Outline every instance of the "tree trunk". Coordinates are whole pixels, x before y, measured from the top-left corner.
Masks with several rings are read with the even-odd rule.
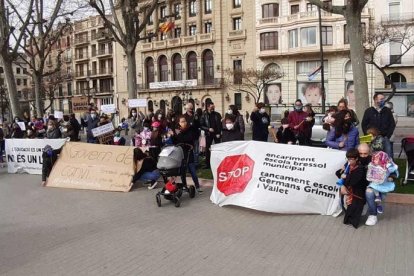
[[[8,59],[4,59],[2,55],[0,55],[0,61],[3,65],[5,78],[6,80],[8,95],[10,103],[12,113],[13,117],[17,116],[21,118],[22,117],[19,100],[18,97],[17,88],[13,71],[12,63],[13,62]]]
[[[36,115],[38,117],[43,117],[43,108],[42,89],[41,80],[42,80],[41,76],[35,73],[33,73],[32,78],[33,78],[34,86],[35,99]]]
[[[126,57],[127,57],[128,67],[127,81],[128,85],[128,97],[129,99],[133,99],[137,98],[137,88],[136,67],[136,61],[135,50],[131,50],[125,49]]]
[[[368,88],[366,66],[364,52],[363,42],[363,38],[361,30],[361,12],[356,12],[352,9],[347,9],[347,13],[349,13],[345,15],[348,30],[350,46],[350,54],[353,72],[353,77],[355,92],[356,109],[355,111],[359,119],[362,120],[365,109],[369,107],[369,93]]]

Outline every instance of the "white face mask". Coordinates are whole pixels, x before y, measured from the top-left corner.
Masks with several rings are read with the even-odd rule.
[[[132,117],[133,115],[134,117],[138,114],[136,113],[132,113]]]
[[[283,129],[285,129],[289,127],[289,124],[284,124],[282,125]]]
[[[232,115],[233,113],[233,111],[231,109],[227,111],[227,114]]]
[[[234,125],[235,124],[230,123],[226,123],[226,128],[229,130],[233,129]]]
[[[96,114],[91,114],[91,118],[94,119],[96,118]]]
[[[147,127],[142,128],[147,131],[149,128]]]
[[[265,108],[262,108],[258,111],[262,114],[266,112]]]
[[[158,115],[158,120],[161,120],[162,119],[162,115]]]

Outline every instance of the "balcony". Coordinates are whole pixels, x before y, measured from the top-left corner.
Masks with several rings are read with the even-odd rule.
[[[161,41],[157,41],[145,43],[141,44],[141,50],[144,52],[148,52],[150,51],[163,49],[172,48],[191,45],[196,45],[204,43],[209,43],[214,42],[214,33],[207,33],[203,34],[199,34],[192,36],[188,36],[177,38],[173,38]]]
[[[100,31],[96,34],[96,38],[99,42],[99,40],[110,40],[114,37],[113,36],[109,31]]]
[[[228,40],[245,39],[246,37],[246,30],[233,30],[235,31],[230,31],[228,36],[227,39]]]
[[[317,21],[319,16],[318,11],[305,11],[307,12],[302,12],[285,16],[276,17],[262,18],[257,21],[257,27],[267,27],[276,25],[289,24],[298,21]],[[330,13],[322,10],[322,16],[321,14],[322,19],[326,19],[333,18],[333,15]]]
[[[113,69],[112,67],[110,68],[100,68],[99,73],[99,75],[112,75],[113,73]]]
[[[414,23],[414,12],[406,12],[408,13],[390,14],[385,14],[381,16],[381,21],[383,24],[392,25],[397,25],[401,24]]]
[[[80,37],[76,37],[75,40],[75,45],[77,46],[89,43],[90,41],[88,37],[86,36],[82,36]]]
[[[112,56],[113,53],[113,49],[111,48],[107,48],[105,49],[99,49],[97,53],[97,57],[101,57]]]
[[[79,54],[75,55],[75,61],[77,62],[84,61],[89,59],[89,55],[86,53],[77,53]]]
[[[390,67],[414,67],[414,54],[406,54],[401,57],[402,58],[397,58],[400,56],[396,55],[382,55],[380,58],[380,65],[383,66],[393,63]]]
[[[74,73],[76,79],[77,78],[84,78],[88,77],[88,72],[84,71],[79,71]]]

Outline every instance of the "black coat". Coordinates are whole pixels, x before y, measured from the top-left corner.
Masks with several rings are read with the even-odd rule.
[[[194,142],[194,134],[189,127],[187,129],[176,134],[171,137],[174,144],[174,145],[181,144],[188,144],[192,146]],[[188,147],[184,145],[183,147],[184,157],[184,158],[189,160],[188,163],[194,163],[194,158],[193,149]]]
[[[268,138],[268,127],[270,124],[270,118],[268,114],[266,113],[261,113],[258,111],[251,113],[250,118],[253,123],[252,128],[252,139],[258,141],[262,141],[267,142]]]
[[[222,142],[227,142],[231,141],[244,140],[243,133],[241,133],[239,129],[236,129],[234,128],[230,130],[226,129],[223,129],[222,134]]]
[[[213,111],[210,113],[206,111],[205,111],[201,117],[200,128],[205,131],[206,135],[214,135],[221,134],[221,119],[222,119],[221,115],[217,112]],[[210,133],[209,131],[210,127],[214,129],[214,133]],[[210,121],[211,121],[215,124],[213,126]]]
[[[359,165],[348,174],[345,180],[344,186],[349,189],[352,189],[352,193],[354,196],[352,202],[348,207],[345,213],[344,220],[344,224],[350,224],[356,228],[359,226],[362,212],[365,204],[365,192],[367,185],[366,177],[366,173],[363,166]]]
[[[50,174],[53,167],[53,166],[57,160],[59,155],[61,151],[61,149],[56,149],[58,150],[53,150],[52,156],[50,156],[45,152],[43,152],[42,156],[43,160],[42,167],[42,181],[46,181],[47,177],[49,177]]]
[[[384,106],[379,112],[375,107],[371,107],[366,109],[361,124],[364,134],[367,134],[367,130],[371,127],[375,127],[380,131],[380,135],[390,138],[394,131],[396,126],[393,115],[390,109]]]
[[[282,125],[278,130],[276,134],[277,140],[278,138],[278,143],[288,144],[286,143],[291,142],[294,144],[297,141],[293,132],[289,127],[283,130],[283,129]]]

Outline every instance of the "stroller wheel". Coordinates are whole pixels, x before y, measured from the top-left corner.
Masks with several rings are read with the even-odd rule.
[[[196,193],[196,190],[194,186],[189,186],[188,188],[189,192],[189,196],[190,198],[194,198]]]
[[[156,200],[158,207],[161,207],[161,198],[160,194],[156,194]]]
[[[174,201],[173,199],[175,206],[176,207],[178,207],[176,208],[180,207],[180,199],[176,197],[174,197]]]

